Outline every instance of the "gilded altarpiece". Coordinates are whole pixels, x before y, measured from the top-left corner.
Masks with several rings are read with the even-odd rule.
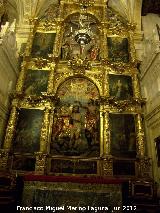
[[[60,174],[111,176],[119,175],[123,177],[128,176],[133,177],[138,175],[142,176],[148,174],[149,166],[146,161],[144,145],[144,134],[142,120],[142,112],[141,107],[144,101],[141,97],[138,76],[137,64],[133,42],[134,25],[129,23],[105,5],[107,4],[102,1],[87,5],[80,4],[70,0],[66,2],[62,1],[56,6],[50,5],[42,17],[31,20],[32,28],[21,67],[21,70],[17,84],[16,92],[13,96],[12,107],[8,124],[3,148],[1,151],[1,160],[3,169],[7,168],[12,159],[12,170],[25,174],[28,170],[36,174]],[[17,158],[25,158],[23,161],[23,166],[16,166]],[[32,160],[31,166],[27,168],[27,158]],[[127,164],[130,172],[122,170]],[[9,157],[10,150],[12,153],[13,157]],[[57,12],[54,13],[55,7]]]

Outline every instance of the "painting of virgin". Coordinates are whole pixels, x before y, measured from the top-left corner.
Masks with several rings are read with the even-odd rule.
[[[63,155],[76,156],[82,155],[89,156],[95,156],[99,155],[99,108],[96,100],[100,96],[97,87],[90,81],[86,79],[82,78],[73,78],[66,81],[58,88],[57,95],[60,99],[59,105],[55,108],[53,125],[51,143],[51,154]]]
[[[128,48],[129,50],[128,40],[127,38],[115,37],[107,37],[108,54],[108,57],[111,62],[122,62],[126,63],[129,62],[129,55]]]
[[[44,92],[47,92],[47,88],[49,75],[49,71],[37,70],[28,70],[27,73],[26,78],[24,84],[24,91],[25,95],[41,95],[43,91]]]
[[[39,57],[48,58],[48,54],[52,54],[53,52],[53,48],[55,40],[56,34],[57,33],[41,33],[37,32],[34,37],[32,47],[31,54],[33,58],[35,57]]]
[[[127,100],[132,98],[133,96],[132,82],[132,78],[130,76],[120,75],[116,75],[110,74],[109,77],[109,86],[110,96],[115,98],[117,100]]]
[[[134,115],[130,114],[110,114],[111,135],[111,152],[113,156],[121,157],[126,158],[135,158],[136,156],[136,139],[135,124]]]
[[[42,110],[34,109],[21,109],[19,113],[19,115],[16,130],[13,147],[14,151],[14,152],[27,153],[33,153],[39,150],[40,138],[40,134],[43,117],[43,112]]]

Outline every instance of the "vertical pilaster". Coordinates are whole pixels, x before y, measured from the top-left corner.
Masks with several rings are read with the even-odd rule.
[[[21,93],[22,93],[24,83],[25,77],[26,72],[25,74],[25,72],[26,62],[23,62],[22,66],[21,64],[21,69],[17,83],[16,88],[16,92]]]
[[[17,108],[14,106],[13,105],[10,115],[8,125],[7,127],[6,134],[3,147],[5,149],[9,149],[9,151],[12,145],[12,142],[15,130],[16,123],[17,119],[18,111],[17,113]]]
[[[144,131],[143,129],[142,118],[140,114],[137,114],[136,118],[137,122],[136,120],[137,126],[137,143],[138,141],[137,148],[138,156],[143,157],[144,157],[145,152],[144,145]]]
[[[109,113],[108,111],[104,113],[104,156],[106,156],[110,155],[111,150],[110,149],[110,135],[109,120]]]
[[[40,145],[40,152],[45,153],[47,152],[48,148],[48,138],[49,126],[49,122],[50,108],[46,108],[44,113],[44,117],[41,130]]]
[[[47,91],[49,94],[53,94],[54,85],[55,71],[56,64],[55,63],[51,63],[50,68],[50,73],[49,78]]]
[[[137,78],[137,74],[136,72],[133,76],[133,85],[135,98],[141,98],[140,86],[138,76]]]

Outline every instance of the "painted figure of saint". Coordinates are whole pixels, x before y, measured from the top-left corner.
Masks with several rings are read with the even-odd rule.
[[[97,60],[99,53],[99,48],[95,46],[93,46],[91,50],[90,56],[91,60]]]
[[[71,147],[73,144],[74,148],[77,148],[80,142],[81,142],[81,138],[82,122],[82,117],[80,113],[79,107],[80,106],[77,105],[73,106],[72,115],[71,113],[70,121],[71,137],[70,136]]]
[[[113,86],[111,90],[111,94],[118,100],[125,99],[129,99],[131,96],[131,92],[129,90],[128,84],[121,81],[123,80],[119,79],[113,84]]]

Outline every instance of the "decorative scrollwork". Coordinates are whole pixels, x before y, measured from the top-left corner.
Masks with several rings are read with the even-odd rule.
[[[149,178],[147,177],[150,177],[151,169],[151,159],[146,156],[145,156],[142,158],[137,159],[138,161],[138,168],[139,166],[138,173],[139,171],[138,176]]]
[[[73,59],[68,61],[68,66],[72,68],[74,72],[74,74],[85,74],[85,70],[89,70],[91,67],[91,66],[90,62],[87,58],[83,59],[78,56],[76,57],[78,58],[73,58]]]
[[[35,169],[36,173],[40,174],[44,174],[45,172],[46,166],[46,162],[47,154],[46,154],[42,152],[37,152],[35,153],[36,159],[36,168]]]
[[[42,95],[37,97],[38,96],[31,95],[33,96],[27,96],[23,97],[23,99],[21,101],[26,103],[27,104],[31,106],[35,106],[39,104],[43,104],[48,102],[53,103],[53,102],[56,103],[60,100],[55,96],[51,94],[43,93]]]
[[[133,73],[135,72],[135,69],[133,68],[137,68],[137,64],[140,62],[136,61],[128,63],[119,62],[113,63],[106,59],[102,59],[101,61],[102,65],[105,65],[112,70],[114,70],[118,73],[121,74],[127,71],[129,71]]]
[[[35,62],[35,66],[39,69],[41,69],[47,66],[50,61],[46,59],[39,57],[40,58],[35,58],[33,61]]]
[[[113,158],[111,157],[106,157],[103,161],[103,175],[106,176],[112,176],[113,174]]]
[[[0,167],[2,170],[7,168],[8,161],[9,155],[9,150],[5,149],[0,149]]]

